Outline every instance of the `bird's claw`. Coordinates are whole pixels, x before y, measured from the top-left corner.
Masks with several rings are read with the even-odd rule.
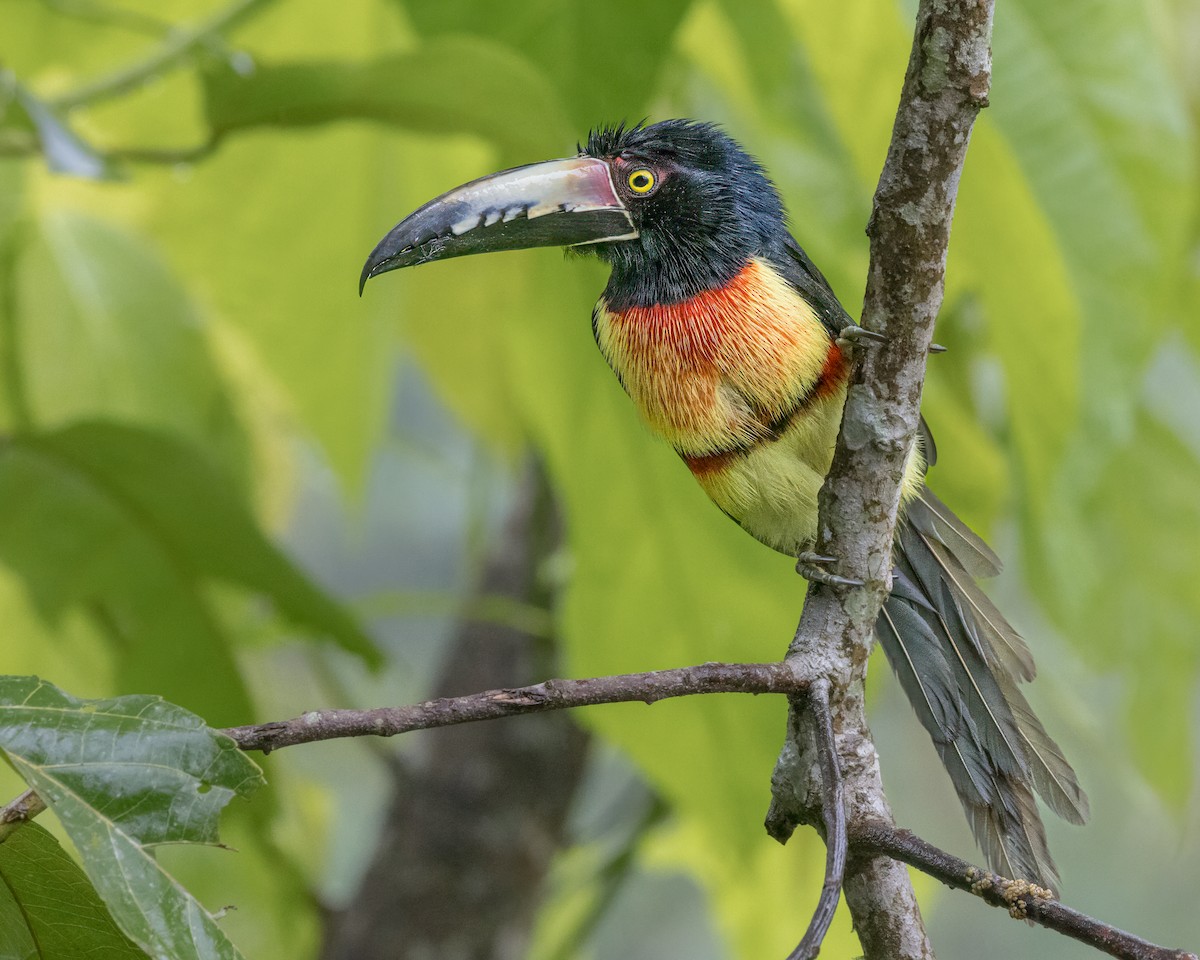
[[[887,335],[872,331],[854,324],[850,324],[843,328],[839,333],[836,339],[837,346],[845,350],[851,350],[874,343],[887,343],[890,339]],[[928,349],[929,354],[938,354],[946,352],[947,348],[941,344],[931,343]]]
[[[889,339],[886,335],[869,330],[855,324],[849,324],[840,331],[836,339],[837,345],[843,349],[855,349],[873,343],[886,343]]]
[[[825,567],[829,564],[836,562],[837,558],[818,554],[811,551],[804,551],[797,557],[796,571],[808,581],[821,583],[827,586],[847,588],[860,587],[864,585],[864,581],[854,578],[845,577],[829,572]]]

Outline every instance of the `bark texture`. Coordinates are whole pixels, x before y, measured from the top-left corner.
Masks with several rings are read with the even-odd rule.
[[[943,293],[946,255],[958,184],[975,116],[988,100],[992,0],[922,0],[888,155],[875,196],[869,232],[871,256],[862,325],[887,337],[887,343],[864,347],[849,388],[843,422],[832,467],[821,494],[818,553],[840,558],[840,574],[864,581],[865,587],[843,590],[810,584],[804,613],[787,657],[805,677],[829,677],[839,757],[844,774],[851,831],[857,822],[893,823],[864,709],[863,684],[876,619],[890,586],[891,552],[904,464],[916,432],[926,358]],[[926,960],[933,955],[904,865],[884,857],[857,854],[850,858],[844,892],[867,960]],[[767,829],[784,840],[798,823],[818,825],[817,771],[805,714],[793,707],[787,740],[777,768]]]

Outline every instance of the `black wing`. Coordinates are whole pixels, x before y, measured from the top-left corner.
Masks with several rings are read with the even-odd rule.
[[[796,241],[787,234],[779,249],[769,254],[767,259],[790,284],[811,304],[830,335],[835,338],[848,326],[854,325],[854,321],[840,303],[827,280]]]

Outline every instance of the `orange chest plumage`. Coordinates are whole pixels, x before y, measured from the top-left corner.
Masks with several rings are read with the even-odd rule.
[[[678,303],[611,311],[601,299],[592,321],[600,349],[650,426],[688,459],[748,450],[760,442],[774,439],[791,418],[824,393],[839,386],[844,376],[844,357],[811,307],[768,263],[753,259],[727,284]]]

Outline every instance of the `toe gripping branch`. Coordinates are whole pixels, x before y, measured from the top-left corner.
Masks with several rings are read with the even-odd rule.
[[[841,576],[830,572],[826,567],[837,562],[837,558],[818,554],[811,551],[804,551],[798,557],[796,567],[797,572],[808,581],[820,583],[835,588],[851,588],[864,586],[864,581],[858,579]]]
[[[836,339],[837,345],[843,349],[855,349],[876,344],[887,344],[890,339],[887,335],[866,329],[853,323],[841,329]],[[931,343],[928,349],[929,354],[938,354],[946,352],[947,348],[941,344]]]

